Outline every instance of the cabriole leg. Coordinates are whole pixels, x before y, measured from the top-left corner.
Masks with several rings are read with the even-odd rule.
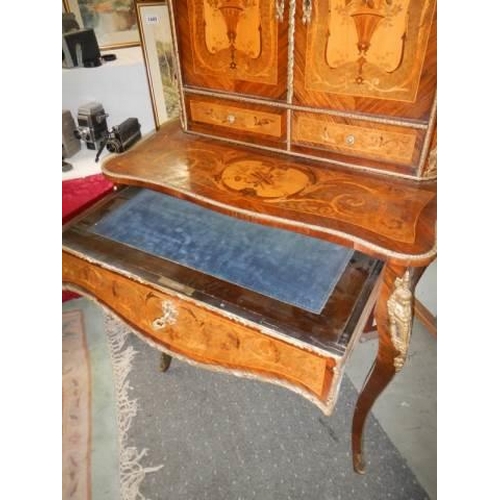
[[[363,434],[365,422],[368,414],[377,398],[388,385],[396,373],[400,371],[404,364],[408,349],[411,333],[413,314],[413,289],[425,268],[407,268],[386,263],[383,273],[383,281],[375,309],[375,317],[378,334],[378,353],[370,372],[359,395],[353,417],[352,440],[353,465],[356,472],[365,473],[365,463],[363,453]]]
[[[160,371],[165,372],[167,371],[170,366],[172,359],[173,358],[169,355],[165,353],[161,353],[160,366]]]

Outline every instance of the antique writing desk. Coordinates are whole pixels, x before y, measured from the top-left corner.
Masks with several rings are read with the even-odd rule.
[[[198,365],[279,384],[303,395],[327,414],[332,413],[348,357],[364,329],[375,321],[379,342],[378,353],[355,407],[352,432],[354,470],[363,472],[362,435],[366,417],[377,397],[404,364],[411,335],[413,290],[424,269],[436,256],[436,189],[435,2],[429,0],[340,2],[248,0],[181,0],[169,3],[181,107],[180,120],[170,122],[126,153],[105,161],[102,172],[117,185],[117,190],[63,228],[63,285],[93,297],[126,321],[139,336],[165,353],[164,361],[173,356]]]

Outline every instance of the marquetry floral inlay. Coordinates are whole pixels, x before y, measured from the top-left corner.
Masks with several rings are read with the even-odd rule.
[[[315,16],[325,21],[321,23],[312,22],[308,25],[307,64],[304,74],[307,89],[322,92],[331,92],[368,97],[385,98],[408,101],[413,101],[416,95],[431,25],[429,19],[433,12],[435,4],[434,0],[413,1],[409,0],[328,0],[314,3],[317,8]]]
[[[385,185],[382,191],[377,183],[372,186],[353,182],[349,176],[339,175],[325,179],[318,171],[311,168],[291,167],[285,163],[253,159],[238,159],[218,158],[215,152],[206,150],[203,157],[194,158],[189,171],[198,173],[196,178],[191,177],[191,182],[226,193],[234,193],[240,200],[242,195],[258,199],[263,203],[291,211],[343,221],[390,238],[394,241],[409,243],[415,242],[415,226],[405,223],[409,212],[418,213],[431,201],[434,194],[422,190],[409,196],[402,190]],[[391,202],[384,201],[386,195]]]
[[[260,15],[259,17],[260,0],[205,0],[205,39],[208,50],[212,53],[217,53],[229,49],[230,56],[229,69],[237,69],[237,52],[239,51],[251,58],[258,58],[261,52]]]
[[[327,121],[324,117],[314,118],[298,115],[296,119],[293,135],[293,139],[300,142],[310,143],[328,146],[333,150],[352,155],[362,155],[379,159],[389,159],[411,164],[415,145],[416,135],[414,131],[403,132],[344,124]]]
[[[275,114],[264,112],[216,104],[203,101],[194,100],[190,102],[190,110],[193,121],[203,123],[208,123],[244,131],[254,132],[267,135],[274,137],[278,137],[282,134],[281,127],[281,117]]]
[[[282,168],[274,166],[272,163],[267,164],[262,161],[238,161],[227,166],[221,173],[221,180],[226,187],[232,190],[262,198],[283,198],[298,193],[311,183],[310,176],[305,172],[297,168]]]

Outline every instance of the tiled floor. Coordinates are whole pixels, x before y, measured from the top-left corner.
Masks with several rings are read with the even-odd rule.
[[[437,472],[436,417],[437,341],[422,325],[419,321],[415,319],[408,358],[402,370],[393,380],[376,402],[373,410],[374,414],[394,444],[405,458],[431,499],[437,499]],[[370,340],[359,343],[347,365],[347,374],[359,391],[362,386],[366,375],[376,354],[377,340]]]

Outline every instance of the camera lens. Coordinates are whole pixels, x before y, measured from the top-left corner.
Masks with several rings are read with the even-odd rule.
[[[116,139],[112,139],[107,141],[106,147],[109,152],[116,153],[120,152],[120,143]]]
[[[92,139],[91,130],[87,127],[78,127],[78,128],[75,132],[76,137],[84,141],[88,142],[92,141]]]

